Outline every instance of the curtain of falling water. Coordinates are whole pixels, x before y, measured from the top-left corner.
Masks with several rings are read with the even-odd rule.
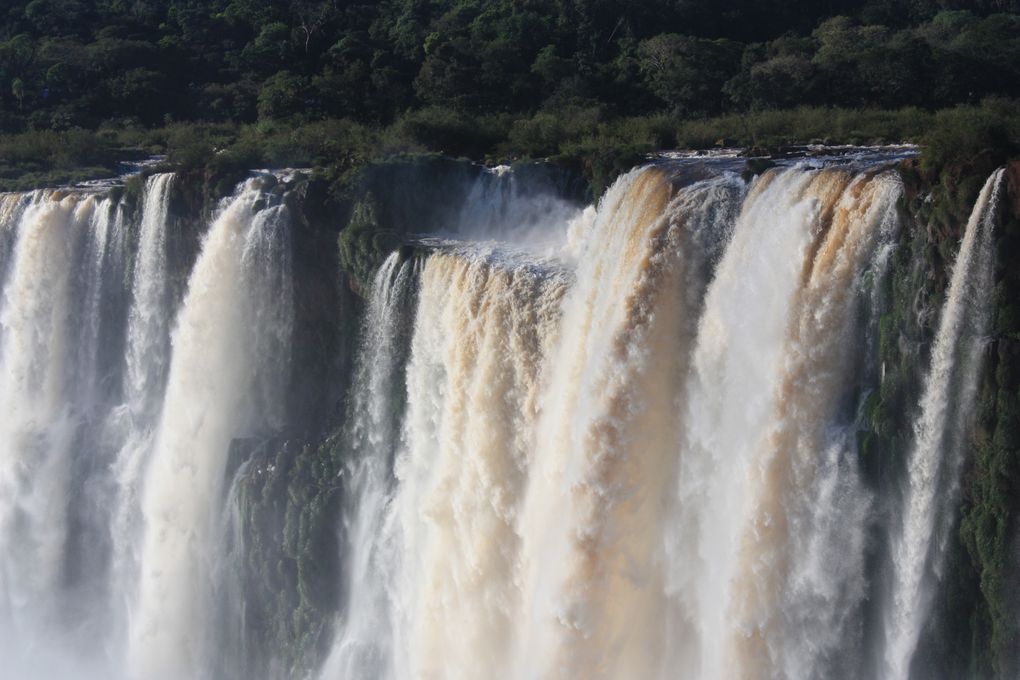
[[[425,263],[408,368],[408,408],[404,430],[405,443],[395,466],[399,488],[393,503],[393,540],[399,545],[391,596],[394,600],[394,670],[397,677],[499,673],[511,663],[506,643],[518,618],[514,589],[515,522],[532,456],[534,426],[538,411],[539,377],[555,337],[559,302],[568,283],[562,272],[548,264],[483,252],[434,255]]]
[[[129,668],[134,677],[159,678],[208,677],[215,641],[213,601],[220,590],[216,527],[222,504],[226,459],[231,438],[278,423],[289,364],[287,351],[293,320],[289,232],[286,208],[279,206],[257,209],[261,179],[249,180],[223,208],[203,242],[174,331],[174,352],[169,368],[165,396],[142,494],[144,523],[138,595],[132,610],[129,650]]]
[[[139,497],[143,464],[152,444],[152,433],[162,397],[170,351],[170,308],[166,232],[172,173],[150,176],[146,184],[131,287],[131,301],[128,313],[126,345],[126,365],[122,389],[124,403],[112,412],[107,424],[108,437],[120,443],[112,468],[117,490],[112,519],[113,558],[110,574],[111,592],[116,593],[114,616],[121,640],[126,634],[128,609],[135,590],[141,529]]]
[[[342,472],[346,499],[343,517],[345,593],[336,639],[323,674],[338,677],[388,677],[393,652],[391,624],[386,586],[392,569],[393,557],[391,547],[378,540],[385,530],[387,504],[392,488],[393,460],[400,441],[401,415],[405,403],[403,373],[407,358],[420,262],[418,258],[405,260],[396,252],[389,256],[376,274],[363,328],[352,405],[344,438],[351,451],[350,460]]]
[[[752,513],[740,541],[733,611],[735,630],[733,643],[741,677],[785,678],[850,677],[860,674],[861,644],[859,627],[855,625],[865,593],[865,528],[871,501],[857,470],[854,413],[845,406],[853,397],[862,354],[846,348],[863,346],[866,327],[859,323],[855,298],[863,291],[860,281],[879,250],[896,236],[896,203],[902,188],[893,174],[836,178],[836,188],[848,182],[829,211],[823,211],[792,305],[791,323],[785,339],[776,411],[761,445],[761,461],[750,472],[755,491]]]
[[[521,265],[474,246],[430,254],[423,269],[408,370],[406,416],[394,482],[375,482],[371,539],[363,529],[348,547],[352,565],[377,560],[373,578],[388,581],[368,598],[352,590],[348,604],[373,607],[372,613],[346,611],[325,677],[679,677],[772,677],[850,677],[864,669],[861,606],[869,592],[865,577],[866,534],[876,515],[855,462],[855,421],[860,385],[853,377],[872,356],[863,347],[875,322],[861,317],[896,239],[901,186],[893,172],[797,168],[770,172],[755,182],[744,199],[741,181],[727,177],[675,188],[661,169],[643,169],[620,179],[604,198],[574,254],[577,263],[551,299],[529,285],[524,296],[509,294],[505,278]],[[522,329],[506,323],[540,301],[549,327],[518,351]],[[396,281],[394,259],[380,273]]]
[[[963,437],[970,419],[988,314],[993,232],[1003,175],[991,177],[976,205],[953,271],[923,392],[891,549],[890,590],[877,649],[865,649],[862,607],[885,593],[865,577],[868,531],[884,519],[856,464],[860,374],[877,372],[867,345],[878,311],[871,301],[896,242],[902,188],[894,172],[847,167],[786,167],[747,182],[728,172],[682,177],[666,165],[633,170],[568,229],[574,211],[519,190],[510,171],[483,176],[465,203],[458,234],[517,238],[519,225],[532,252],[505,244],[438,244],[432,252],[391,256],[378,272],[362,327],[354,385],[336,445],[346,452],[343,469],[341,609],[321,678],[756,678],[860,677],[878,657],[886,677],[908,677],[958,501]],[[254,178],[223,205],[205,238],[179,310],[169,295],[168,228],[172,175],[148,178],[135,221],[123,203],[95,191],[67,190],[0,195],[0,652],[13,677],[229,678],[241,668],[244,584],[231,582],[242,554],[237,488],[229,488],[227,455],[233,438],[272,434],[284,428],[295,319],[288,210]],[[569,232],[570,246],[553,253],[552,244]]]
[[[89,545],[96,516],[91,486],[95,470],[94,443],[83,426],[95,418],[103,400],[100,371],[103,367],[100,336],[107,315],[102,312],[104,298],[117,297],[116,278],[123,266],[122,217],[110,200],[86,193],[42,191],[16,198],[4,196],[2,215],[6,218],[2,269],[5,276],[0,323],[0,401],[5,416],[0,420],[0,631],[6,664],[16,673],[54,673],[60,666],[58,659],[67,648],[94,645],[103,638],[94,628],[76,629],[66,621],[92,618],[96,603],[80,591],[90,568],[101,566]]]

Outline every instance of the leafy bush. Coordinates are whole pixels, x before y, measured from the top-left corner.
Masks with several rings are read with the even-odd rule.
[[[1017,110],[1020,102],[991,98],[978,107],[962,106],[938,112],[931,127],[922,138],[925,145],[924,164],[927,169],[934,170],[954,162],[971,161],[980,155],[988,156],[990,166],[999,164],[1020,152],[1020,115]]]
[[[474,117],[460,111],[439,106],[429,106],[422,109],[406,113],[397,120],[387,132],[384,143],[392,151],[410,151],[431,150],[453,156],[482,157],[494,147],[505,135],[505,122],[500,116]]]

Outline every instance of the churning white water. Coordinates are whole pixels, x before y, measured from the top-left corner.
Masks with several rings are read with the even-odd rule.
[[[220,490],[227,449],[233,436],[282,428],[283,391],[289,378],[293,286],[287,209],[261,191],[262,179],[252,179],[226,204],[205,239],[178,321],[171,363],[171,325],[174,314],[167,245],[171,173],[149,177],[136,211],[136,232],[125,203],[89,190],[51,190],[1,196],[0,215],[4,220],[0,255],[4,289],[0,317],[0,397],[6,412],[0,420],[0,632],[6,678],[201,677],[208,666],[201,644],[214,608],[208,598],[216,586],[217,539],[207,517],[223,504]]]
[[[5,413],[0,422],[0,634],[5,661],[15,674],[54,674],[65,645],[71,645],[76,632],[64,622],[65,614],[77,601],[65,596],[66,554],[77,530],[85,530],[68,511],[68,498],[80,493],[80,481],[74,478],[83,454],[78,438],[80,424],[98,409],[101,299],[116,292],[102,289],[110,272],[119,272],[119,263],[109,247],[119,245],[121,221],[110,202],[90,194],[82,195],[42,190],[20,199],[18,208],[7,213],[14,221],[14,243],[4,267],[6,275],[0,319],[0,366],[0,399]]]

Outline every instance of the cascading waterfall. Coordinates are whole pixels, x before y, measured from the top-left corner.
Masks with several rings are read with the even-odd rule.
[[[896,201],[901,193],[899,182],[889,175],[825,178],[825,173],[815,181],[833,181],[836,187],[847,187],[828,205],[825,187],[812,243],[791,308],[791,321],[784,341],[775,414],[759,446],[761,461],[750,469],[755,506],[740,542],[737,581],[743,585],[734,592],[733,614],[737,623],[736,648],[741,677],[850,677],[863,673],[857,664],[862,640],[852,625],[865,595],[864,532],[871,504],[855,463],[855,415],[846,405],[854,395],[854,373],[861,370],[859,353],[847,351],[847,343],[862,347],[864,330],[858,322],[854,299],[863,292],[862,280],[878,248],[888,244],[897,233]]]
[[[107,425],[111,437],[121,442],[113,467],[117,489],[117,503],[112,520],[113,556],[110,580],[120,597],[114,616],[122,621],[121,626],[126,631],[126,617],[134,591],[137,572],[139,538],[141,533],[139,489],[145,456],[151,450],[153,430],[164,388],[170,349],[170,303],[166,243],[170,188],[174,176],[170,173],[162,173],[147,178],[131,288],[131,303],[128,311],[125,370],[122,391],[125,403],[112,412]]]
[[[169,354],[168,308],[170,304],[167,260],[166,229],[169,205],[169,195],[173,174],[161,173],[147,179],[132,287],[133,300],[129,317],[125,391],[129,407],[136,416],[143,417],[151,412],[161,395]]]
[[[581,216],[561,257],[563,273],[539,351],[524,361],[516,354],[518,331],[502,331],[501,355],[488,349],[491,330],[506,328],[499,302],[512,297],[491,274],[486,247],[441,248],[424,261],[408,374],[403,441],[393,481],[379,482],[373,504],[376,530],[347,543],[347,560],[362,565],[375,559],[370,600],[351,592],[348,607],[374,606],[373,613],[349,610],[340,622],[373,620],[379,633],[360,627],[356,638],[340,635],[321,677],[677,677],[767,677],[857,677],[869,669],[862,626],[869,586],[868,535],[879,519],[856,459],[859,415],[869,388],[859,377],[874,356],[865,348],[876,328],[874,290],[883,283],[899,230],[901,183],[893,172],[852,167],[799,167],[769,171],[745,190],[733,174],[692,182],[651,166],[620,178],[593,215]],[[494,356],[528,367],[534,411],[525,410]],[[526,311],[537,297],[531,292],[514,306]],[[394,258],[381,271],[392,278]]]
[[[757,181],[745,203],[732,240],[708,290],[692,359],[692,369],[686,389],[685,434],[681,443],[675,518],[669,531],[675,534],[673,551],[684,563],[678,564],[673,576],[679,611],[672,615],[685,640],[679,661],[694,666],[694,677],[709,678],[740,674],[734,647],[733,584],[739,575],[739,545],[756,492],[752,475],[764,453],[763,440],[777,406],[784,346],[795,297],[802,283],[804,262],[825,212],[830,210],[849,180],[843,173],[791,172],[767,175]]]
[[[0,323],[2,330],[0,397],[6,412],[0,423],[0,624],[8,661],[16,673],[56,673],[61,666],[60,655],[43,653],[50,647],[85,645],[98,640],[94,631],[65,623],[66,614],[86,610],[85,620],[97,615],[93,593],[87,593],[91,572],[103,565],[98,552],[90,543],[96,525],[103,521],[103,509],[96,506],[101,494],[101,460],[87,428],[107,400],[102,390],[105,373],[102,333],[116,318],[105,310],[105,302],[119,299],[118,276],[122,276],[124,238],[122,216],[113,202],[90,193],[41,191],[10,200],[21,205],[4,213],[16,221],[6,273]]]
[[[185,641],[215,609],[203,579],[191,580],[190,567],[215,584],[208,567],[216,564],[216,538],[208,535],[203,516],[220,506],[216,460],[223,461],[232,436],[283,428],[282,394],[289,379],[292,289],[287,209],[261,191],[262,179],[252,179],[226,207],[211,230],[176,331],[175,370],[170,370],[170,327],[174,315],[167,251],[171,173],[149,177],[137,211],[137,231],[125,202],[93,189],[49,190],[0,196],[0,261],[4,290],[0,319],[0,398],[8,409],[0,425],[0,635],[6,669],[17,678],[124,677],[125,645],[131,642],[131,660],[143,658],[142,647],[152,641],[138,626],[150,615],[159,619],[157,640]],[[198,677],[209,669],[210,661],[170,650],[174,663],[133,669],[132,677]],[[193,489],[168,487],[194,473],[208,483],[207,507],[185,500]],[[152,563],[161,550],[178,550],[193,560],[176,571]],[[195,614],[195,620],[163,618],[161,597]],[[145,475],[157,479],[140,496]],[[173,516],[158,512],[165,501]]]
[[[397,485],[392,517],[396,557],[390,598],[394,601],[393,668],[398,677],[497,673],[511,662],[505,642],[517,617],[514,596],[515,521],[531,461],[542,365],[556,334],[559,301],[567,287],[563,272],[549,263],[518,254],[484,251],[436,253],[425,262],[407,373],[408,407],[404,429],[404,446],[396,462]]]
[[[377,199],[380,227],[411,236],[390,254],[345,240],[351,259],[380,262],[361,309],[345,281],[312,281],[337,262],[317,252],[336,240],[335,224],[320,231],[297,173],[253,173],[205,222],[183,175],[151,174],[136,192],[90,187],[0,195],[0,675],[17,679],[319,678],[325,680],[632,678],[907,678],[937,619],[964,499],[968,454],[991,329],[997,227],[1008,190],[1003,170],[988,178],[966,226],[940,309],[903,270],[926,233],[906,212],[912,185],[891,156],[876,153],[787,161],[752,177],[743,161],[728,157],[660,159],[621,176],[597,204],[580,210],[548,166],[449,173],[440,232],[383,222],[415,216]],[[888,332],[901,286],[920,321],[895,347],[908,362],[932,329],[930,365],[895,384],[898,401],[875,427],[875,402],[888,389],[884,353],[898,338]],[[310,427],[300,410],[318,400],[334,419]],[[908,433],[877,452],[864,440]],[[343,367],[335,370],[308,356],[319,351]],[[328,396],[307,387],[332,381]]]
[[[564,302],[563,336],[553,355],[534,461],[522,523],[527,626],[518,632],[518,677],[612,676],[620,673],[651,674],[661,651],[663,560],[657,549],[665,517],[661,514],[679,436],[677,387],[687,367],[686,344],[692,341],[701,302],[698,289],[728,240],[741,191],[725,176],[719,184],[685,186],[673,197],[666,177],[653,167],[624,177],[606,196],[583,245],[576,284]]]
[[[279,425],[279,410],[290,360],[286,353],[292,322],[292,299],[287,212],[282,204],[257,210],[256,203],[264,198],[258,178],[249,181],[223,208],[206,237],[173,333],[174,350],[168,373],[166,393],[142,493],[142,514],[145,525],[141,554],[139,592],[132,611],[128,665],[134,677],[162,678],[205,677],[215,641],[210,603],[219,590],[215,527],[221,509],[228,450],[232,438],[260,429]]]
[[[987,325],[994,258],[992,236],[1002,189],[1004,171],[1000,170],[989,176],[973,208],[953,269],[946,301],[943,307],[917,419],[913,428],[915,440],[908,462],[908,478],[898,530],[894,535],[892,592],[886,612],[883,676],[892,680],[909,677],[909,666],[930,605],[930,591],[925,582],[940,570],[942,547],[951,524],[954,502],[958,492],[965,427],[972,414],[979,367]]]
[[[386,586],[391,556],[386,546],[376,541],[386,528],[386,510],[392,487],[393,461],[400,439],[402,400],[402,378],[410,337],[410,323],[420,262],[417,258],[404,260],[397,251],[388,257],[375,276],[372,293],[365,319],[347,438],[351,448],[351,459],[342,472],[349,500],[344,509],[343,525],[345,540],[344,618],[338,624],[337,637],[324,674],[340,677],[386,677],[392,645]]]
[[[39,192],[21,216],[10,275],[4,290],[4,307],[0,315],[3,333],[3,374],[0,380],[0,399],[6,415],[0,423],[0,505],[0,543],[3,560],[5,619],[19,626],[25,617],[47,617],[57,614],[45,600],[56,589],[61,573],[61,553],[66,540],[66,517],[58,501],[68,493],[73,423],[64,396],[68,374],[69,314],[73,252],[83,224],[96,208],[92,196],[81,202],[47,192]]]

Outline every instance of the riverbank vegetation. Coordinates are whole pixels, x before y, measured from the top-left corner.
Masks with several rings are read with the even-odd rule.
[[[176,164],[316,165],[340,170],[363,159],[426,151],[495,162],[517,158],[554,157],[579,164],[597,183],[652,149],[727,146],[767,147],[804,142],[857,143],[913,141],[931,146],[935,163],[990,146],[1009,157],[1018,147],[1015,98],[1020,97],[1020,3],[1016,0],[856,0],[767,2],[734,0],[723,5],[707,0],[523,0],[515,3],[468,0],[389,0],[372,4],[334,0],[13,0],[0,13],[0,189],[68,181],[114,172],[118,160],[157,152]]]

